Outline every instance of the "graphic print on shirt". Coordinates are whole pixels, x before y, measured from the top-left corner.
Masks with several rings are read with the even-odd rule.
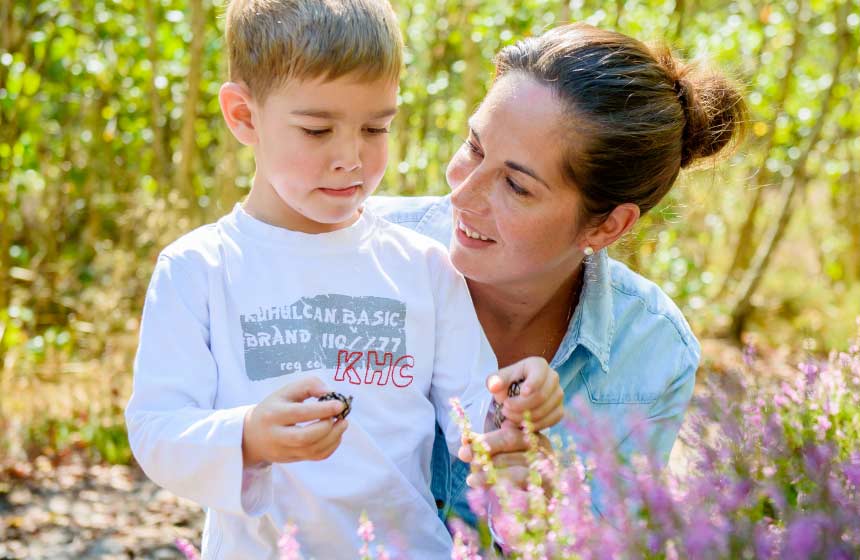
[[[404,302],[388,298],[368,296],[357,297],[338,294],[328,294],[302,298],[291,304],[260,307],[252,312],[240,315],[246,373],[249,379],[256,381],[298,372],[322,369],[335,369],[334,380],[360,384],[407,386],[413,379],[407,372],[414,366],[414,358],[408,354],[406,346],[406,306]]]

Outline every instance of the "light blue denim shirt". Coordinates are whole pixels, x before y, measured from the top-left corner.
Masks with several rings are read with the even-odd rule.
[[[588,413],[625,456],[638,452],[654,454],[666,464],[694,389],[696,371],[700,360],[700,346],[679,309],[657,285],[600,251],[586,260],[584,289],[564,337],[550,365],[558,372],[565,397],[565,408],[571,412],[585,408]],[[380,197],[370,197],[366,205],[375,214],[438,240],[448,246],[453,229],[450,197]],[[443,517],[452,511],[470,522],[475,521],[465,502],[467,465],[456,459],[451,462],[443,439],[434,449],[432,468],[432,489]]]

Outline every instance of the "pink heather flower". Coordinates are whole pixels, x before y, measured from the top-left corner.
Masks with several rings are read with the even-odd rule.
[[[744,347],[743,354],[743,359],[745,363],[748,367],[753,365],[757,352],[755,345],[753,343],[749,343]]]
[[[300,550],[300,546],[295,537],[297,530],[296,524],[291,523],[287,523],[278,541],[279,560],[301,560]]]
[[[200,555],[196,548],[191,542],[186,539],[182,538],[176,538],[174,542],[176,547],[177,547],[187,560],[200,560]]]
[[[854,486],[854,488],[860,491],[860,452],[854,452],[851,457],[850,461],[843,464],[842,469],[843,469],[843,473],[848,482]]]
[[[469,532],[464,529],[465,526],[461,521],[454,530],[454,541],[451,556],[451,560],[481,560],[474,538],[470,538]],[[464,536],[464,531],[467,536]]]
[[[818,376],[820,370],[818,366],[812,363],[806,362],[799,364],[799,368],[804,375],[807,385],[812,385]]]
[[[832,427],[832,423],[830,421],[824,414],[818,416],[816,423],[816,428],[818,432],[818,436],[822,439],[824,439],[828,430]]]
[[[371,542],[375,539],[373,523],[368,519],[365,513],[362,514],[359,527],[357,531],[358,536],[360,537],[365,544],[369,544]]]
[[[459,420],[467,420],[467,416],[458,398],[452,397],[449,401],[453,412]]]
[[[820,515],[811,515],[797,518],[787,527],[782,557],[788,559],[799,559],[797,560],[812,558],[818,549],[821,542],[823,525],[825,524],[825,520]]]
[[[491,498],[490,493],[487,489],[483,487],[473,488],[468,489],[466,494],[467,502],[471,511],[479,517],[486,517],[487,508]]]

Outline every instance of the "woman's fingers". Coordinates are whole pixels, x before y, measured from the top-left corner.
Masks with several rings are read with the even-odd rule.
[[[497,480],[501,481],[505,481],[519,488],[526,488],[528,480],[529,471],[528,467],[522,466],[511,466],[511,467],[496,469]],[[467,485],[471,488],[478,488],[488,486],[485,472],[476,472],[468,475],[466,481]]]
[[[478,436],[487,446],[491,457],[501,453],[506,453],[524,451],[528,449],[528,442],[524,433],[511,425],[506,423],[505,427]],[[469,458],[467,462],[471,461],[471,450],[466,446],[462,446],[461,451],[465,448],[469,451]],[[462,457],[458,452],[458,456],[462,459]]]
[[[536,432],[556,424],[563,418],[564,412],[563,406],[564,396],[563,391],[560,390],[551,392],[541,404],[535,409],[529,412],[532,425],[532,430]],[[519,411],[513,410],[505,413],[509,420],[520,425],[525,415]],[[514,408],[513,398],[509,402],[511,410]]]
[[[520,394],[526,396],[538,389],[543,383],[544,370],[549,368],[545,359],[538,357],[529,357],[501,369],[487,379],[487,388],[496,398],[496,402],[503,402],[507,397],[508,389],[513,382],[522,382],[520,389]]]
[[[512,467],[528,467],[529,465],[526,453],[522,452],[517,452],[513,453],[502,453],[495,456],[492,460],[494,467],[498,469],[504,469]]]

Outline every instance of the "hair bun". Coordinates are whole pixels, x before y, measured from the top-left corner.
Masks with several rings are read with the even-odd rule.
[[[661,49],[657,57],[673,84],[674,89],[684,113],[686,121],[682,136],[681,167],[685,168],[698,159],[715,155],[734,139],[739,137],[746,121],[746,108],[740,88],[720,74],[676,59],[667,49]]]

